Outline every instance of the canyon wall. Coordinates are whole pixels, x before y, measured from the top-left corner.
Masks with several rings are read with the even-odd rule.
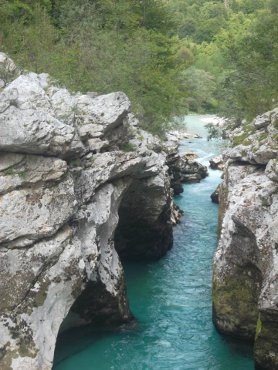
[[[128,305],[123,270],[119,256],[154,259],[163,256],[172,245],[172,225],[176,220],[177,212],[173,207],[166,153],[162,149],[159,140],[141,130],[130,109],[130,102],[124,93],[118,92],[105,95],[73,93],[53,82],[47,74],[38,74],[19,71],[11,59],[0,52],[0,295],[0,370],[51,370],[58,331],[89,323],[116,324],[128,321],[131,316]]]
[[[224,173],[224,180],[219,190],[220,196],[219,228],[220,238],[214,261],[213,286],[213,319],[218,329],[224,333],[253,340],[256,366],[261,369],[278,369],[278,158],[278,108],[258,117],[250,124],[236,129],[232,134],[233,147],[227,150],[224,155],[226,162]]]

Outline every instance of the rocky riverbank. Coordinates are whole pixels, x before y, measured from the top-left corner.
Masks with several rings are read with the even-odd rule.
[[[278,369],[278,264],[278,167],[277,163],[278,153],[278,111],[277,109],[256,118],[250,125],[246,125],[241,129],[236,129],[233,133],[233,147],[224,154],[226,163],[224,171],[224,179],[219,192],[220,201],[219,224],[221,232],[219,243],[214,260],[213,287],[213,316],[215,324],[220,331],[224,333],[249,339],[254,341],[254,350],[256,363],[259,368],[273,370]]]
[[[173,193],[168,166],[168,157],[159,141],[139,128],[137,120],[132,115],[128,98],[121,91],[105,95],[72,93],[56,85],[47,74],[22,73],[5,54],[0,53],[0,266],[0,291],[1,295],[0,312],[0,369],[45,370],[51,369],[58,332],[77,325],[92,323],[120,323],[129,320],[131,316],[128,305],[123,271],[120,258],[140,258],[155,259],[164,255],[172,246],[172,225],[178,221],[180,213],[173,204]]]

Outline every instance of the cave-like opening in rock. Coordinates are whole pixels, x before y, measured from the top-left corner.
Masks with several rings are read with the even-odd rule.
[[[131,322],[133,318],[129,310],[125,286],[124,277],[120,283],[124,286],[118,288],[120,293],[116,295],[111,294],[106,287],[101,281],[93,282],[87,282],[85,288],[76,299],[70,309],[67,315],[64,319],[60,327],[56,343],[54,359],[54,365],[70,354],[75,351],[80,350],[79,343],[91,342],[99,338],[104,334],[118,329],[122,325]]]
[[[95,276],[92,280],[84,279],[82,292],[77,292],[77,296],[68,313],[61,324],[56,344],[55,363],[57,359],[57,347],[60,354],[59,348],[64,341],[76,342],[81,329],[76,329],[81,327],[93,339],[96,332],[102,333],[125,323],[131,322],[133,318],[129,310],[124,273],[119,260],[130,259],[142,260],[157,259],[165,254],[172,245],[172,225],[170,221],[171,206],[169,197],[160,179],[151,177],[143,179],[135,179],[122,191],[113,190],[122,187],[116,180],[114,184],[107,185],[109,188],[93,200],[94,206],[89,208],[95,212],[99,210],[98,203],[104,197],[111,197],[109,214],[105,220],[98,223],[94,220],[92,225],[78,225],[79,232],[86,231],[91,227],[96,229],[100,254],[98,258]],[[111,279],[113,288],[109,287],[110,282],[107,283],[107,276]],[[103,266],[106,259],[110,259],[110,265]],[[114,270],[115,262],[118,267],[117,274]]]
[[[156,182],[152,182],[152,179],[147,179],[144,181],[140,180],[134,181],[126,193],[119,207],[119,220],[114,239],[115,243],[115,247],[119,255],[122,260],[154,260],[163,256],[171,248],[173,240],[172,231],[172,226],[170,220],[170,205],[165,202],[165,197],[161,193],[162,189]]]

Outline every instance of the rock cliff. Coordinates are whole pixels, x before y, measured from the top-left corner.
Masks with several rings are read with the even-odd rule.
[[[214,260],[213,287],[213,311],[214,321],[217,327],[221,332],[254,340],[255,358],[258,368],[278,370],[278,161],[278,108],[257,118],[252,123],[234,131],[232,139],[234,146],[225,153],[226,165],[224,171],[224,180],[220,188],[220,209],[219,220],[221,231],[219,243]]]
[[[177,212],[173,208],[166,156],[157,140],[140,129],[136,120],[130,112],[130,103],[125,94],[118,92],[105,95],[73,93],[56,85],[47,74],[21,73],[12,61],[5,54],[0,53],[0,273],[0,370],[51,370],[57,334],[61,330],[88,323],[118,323],[128,321],[130,316],[125,288],[124,274],[119,257],[160,258],[172,245],[172,222]]]

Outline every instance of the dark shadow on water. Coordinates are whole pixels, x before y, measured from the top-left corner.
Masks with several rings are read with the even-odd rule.
[[[82,326],[70,329],[58,335],[55,351],[53,370],[60,363],[91,346],[95,343],[110,336],[119,337],[123,335],[136,335],[143,330],[141,326],[140,321],[134,318],[128,323],[106,327],[100,324],[97,327],[96,324]],[[123,269],[124,267],[127,282],[136,276],[142,275],[146,276],[149,269],[151,267],[159,262],[156,260],[144,260],[140,261],[123,261]]]
[[[241,356],[253,359],[253,343],[250,341],[245,340],[240,338],[229,337],[222,334],[222,339],[224,343],[228,346],[229,346],[230,350],[236,354],[240,354]]]
[[[119,326],[112,326],[108,328],[102,327],[100,324],[99,326],[93,325],[88,325],[81,327],[73,328],[66,331],[58,336],[55,350],[54,361],[54,369],[59,363],[63,361],[67,358],[72,356],[84,350],[88,347],[90,347],[93,343],[98,341],[105,337],[110,336],[115,336],[125,334],[131,334],[140,331],[138,323],[134,318],[128,323],[126,323]]]

